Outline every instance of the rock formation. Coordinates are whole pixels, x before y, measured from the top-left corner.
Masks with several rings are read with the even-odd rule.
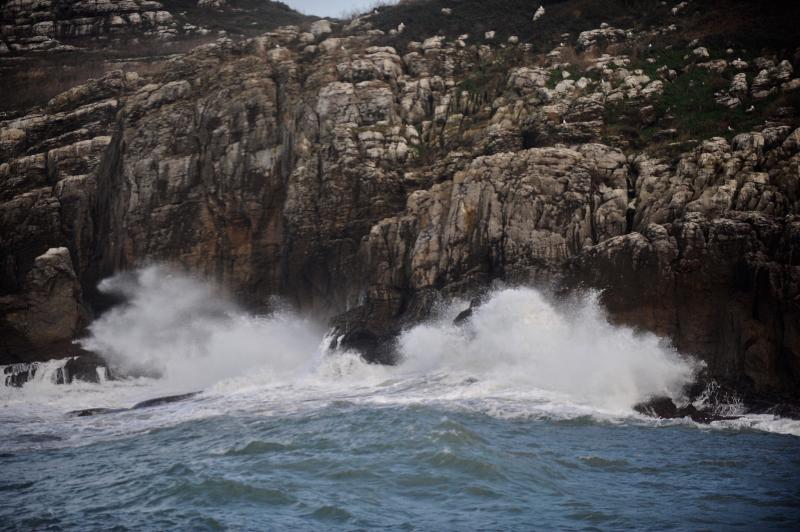
[[[12,341],[15,336],[24,337],[35,347],[47,346],[56,342],[73,337],[77,332],[85,319],[81,305],[81,290],[74,272],[68,249],[63,247],[50,249],[35,259],[32,268],[27,272],[21,293],[18,297],[4,296],[0,301],[5,311],[4,325],[13,331],[8,336],[7,341]]]
[[[0,117],[0,279],[3,334],[31,346],[72,337],[100,302],[94,288],[101,277],[151,261],[167,261],[221,284],[256,309],[276,294],[305,309],[330,317],[346,344],[360,348],[371,361],[392,361],[391,339],[404,325],[426,317],[437,298],[476,295],[496,281],[547,285],[559,294],[597,287],[614,320],[669,336],[680,350],[705,359],[710,376],[764,393],[796,394],[800,380],[800,263],[794,247],[800,243],[800,136],[794,48],[736,60],[710,42],[686,43],[694,11],[659,5],[653,11],[661,26],[638,26],[625,17],[555,38],[541,54],[526,37],[473,39],[495,29],[471,27],[408,41],[414,28],[392,18],[393,7],[343,23],[319,21],[237,40],[224,37],[169,58],[155,73],[113,71],[56,96],[45,105]],[[41,304],[44,285],[63,312],[56,326],[37,332],[54,315]],[[549,7],[537,25],[561,23],[560,6]],[[464,18],[447,15],[432,1],[435,16],[454,25]],[[458,14],[476,7],[466,1]]]

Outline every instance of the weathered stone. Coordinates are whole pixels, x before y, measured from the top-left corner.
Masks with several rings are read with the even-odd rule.
[[[321,20],[311,32],[290,25],[251,39],[221,38],[169,59],[161,70],[109,74],[56,96],[43,107],[0,117],[0,280],[4,307],[2,337],[31,345],[32,309],[42,313],[40,279],[57,279],[54,300],[71,316],[96,302],[96,281],[117,271],[160,260],[212,279],[249,305],[262,309],[277,294],[302,309],[333,318],[345,345],[361,347],[372,361],[392,362],[391,338],[402,326],[426,317],[438,296],[471,296],[495,280],[555,285],[566,290],[598,286],[614,320],[667,335],[684,352],[702,357],[717,377],[747,381],[760,390],[786,390],[800,382],[797,262],[790,251],[798,242],[798,132],[786,111],[777,112],[754,132],[669,145],[671,161],[654,157],[650,149],[685,133],[659,102],[669,84],[690,72],[660,68],[655,80],[639,69],[632,48],[676,29],[619,30],[607,25],[578,35],[579,53],[572,59],[568,34],[554,52],[539,58],[523,47],[433,36],[397,52],[406,40],[384,38],[367,16],[355,19],[333,37]],[[726,105],[791,85],[793,72],[779,58],[754,62],[761,70],[751,88],[743,72],[715,96]],[[156,21],[162,6],[138,3],[129,13],[109,13],[109,27],[123,29],[140,15],[142,28]],[[643,146],[614,131],[615,118],[652,127],[654,146]],[[41,265],[48,249],[64,247],[74,272]],[[51,341],[70,336],[82,321],[70,319],[53,327]],[[74,31],[93,33],[97,21],[85,20]],[[725,60],[701,62],[702,68],[722,69]],[[38,34],[35,46],[44,46],[50,37]],[[609,54],[594,53],[607,44]]]
[[[54,343],[72,339],[85,322],[86,317],[82,305],[81,289],[74,271],[68,249],[63,247],[50,249],[35,259],[33,267],[28,273],[20,294],[0,297],[0,307],[3,315],[0,325],[0,330],[6,330],[6,349],[22,350],[41,347]]]

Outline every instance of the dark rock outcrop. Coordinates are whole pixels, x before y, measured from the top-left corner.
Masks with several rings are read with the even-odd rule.
[[[688,418],[697,423],[707,424],[716,421],[721,421],[735,419],[739,416],[727,416],[718,414],[709,409],[699,409],[692,404],[679,407],[669,398],[664,397],[662,398],[654,398],[649,401],[635,405],[634,410],[642,414],[653,417],[664,419],[669,419]]]
[[[51,248],[36,258],[31,269],[26,275],[21,292],[17,295],[8,295],[0,297],[0,331],[3,331],[4,343],[3,352],[10,353],[44,347],[75,336],[86,322],[86,313],[82,304],[81,289],[73,268],[68,248]]]
[[[0,383],[7,387],[20,387],[33,380],[48,381],[54,384],[70,384],[77,380],[84,382],[97,382],[112,378],[105,362],[98,354],[84,352],[79,355],[63,359],[54,359],[47,362],[19,362],[0,367]],[[56,357],[59,353],[51,350],[47,355],[51,357]]]

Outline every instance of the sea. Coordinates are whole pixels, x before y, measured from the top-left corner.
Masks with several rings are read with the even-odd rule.
[[[405,330],[397,340],[398,363],[391,367],[365,363],[358,353],[332,348],[335,339],[323,324],[287,309],[260,316],[246,313],[209,285],[158,267],[104,281],[101,290],[117,293],[127,301],[96,319],[81,344],[108,359],[108,370],[98,370],[97,382],[56,383],[66,364],[64,357],[37,364],[34,378],[20,387],[0,384],[0,530],[739,530],[800,529],[800,421],[769,415],[743,415],[730,420],[698,425],[689,419],[661,420],[638,414],[632,406],[649,398],[667,396],[679,403],[703,364],[674,350],[663,338],[610,324],[595,296],[561,304],[532,287],[499,287],[487,295],[466,322],[456,325],[453,318],[469,304],[462,301],[441,302],[431,320]],[[735,400],[720,407],[733,416],[743,412]],[[180,396],[134,408],[141,401]]]

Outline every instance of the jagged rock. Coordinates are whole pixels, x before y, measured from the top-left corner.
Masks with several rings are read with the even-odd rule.
[[[197,6],[204,7],[219,8],[223,7],[227,4],[227,0],[198,0]]]
[[[739,58],[737,58],[737,59],[731,62],[731,66],[737,70],[745,70],[749,68],[749,64],[745,61],[744,61]]]
[[[653,417],[664,419],[688,418],[697,423],[707,424],[716,421],[735,419],[738,416],[725,416],[717,414],[708,409],[699,409],[690,403],[685,406],[679,407],[669,398],[665,397],[654,398],[646,402],[635,405],[634,410],[642,414]]]
[[[681,140],[660,100],[668,84],[692,72],[661,68],[656,80],[639,69],[633,47],[662,38],[670,28],[630,32],[605,25],[577,37],[581,50],[610,45],[607,54],[573,54],[567,43],[540,59],[522,47],[432,37],[423,42],[381,35],[376,16],[355,18],[334,36],[287,26],[250,39],[222,38],[169,58],[167,68],[111,74],[58,95],[39,108],[0,116],[0,296],[20,307],[35,260],[51,248],[66,247],[86,300],[94,301],[96,283],[107,274],[162,260],[217,281],[247,304],[260,309],[271,295],[281,295],[300,308],[333,317],[345,345],[361,347],[373,361],[392,362],[391,340],[399,328],[427,316],[438,296],[470,296],[494,280],[601,288],[613,319],[669,336],[682,351],[702,357],[716,375],[748,380],[760,390],[789,388],[798,384],[797,263],[791,252],[798,242],[798,134],[786,111],[777,111],[755,131],[732,138],[697,138],[693,144],[666,144],[670,160],[661,160],[613,131],[613,113],[651,125],[655,142]],[[758,91],[782,90],[788,70],[778,57],[760,62]],[[739,73],[722,98],[748,98]],[[146,18],[154,20],[163,7],[148,4]]]
[[[696,66],[719,74],[724,72],[728,66],[728,62],[724,59],[720,59],[711,61],[707,62],[699,63]]]
[[[781,90],[784,92],[791,92],[795,91],[800,90],[800,78],[796,78],[785,83],[781,85]]]
[[[763,99],[768,97],[776,91],[775,82],[775,71],[774,67],[770,69],[762,69],[754,79],[751,86],[751,94],[754,99]]]
[[[744,96],[748,93],[747,75],[744,73],[737,73],[733,78],[730,85],[729,92],[734,95],[739,96]]]
[[[52,248],[36,258],[32,268],[26,278],[20,294],[0,297],[0,307],[4,311],[0,328],[12,330],[14,347],[38,347],[73,338],[85,321],[86,317],[82,307],[81,289],[73,268],[68,248]]]
[[[436,36],[426,39],[422,44],[422,50],[440,49],[442,47],[444,40],[444,36]]]
[[[794,72],[792,65],[788,60],[782,60],[776,68],[774,79],[778,82],[785,82],[791,79]]]
[[[676,15],[686,8],[688,4],[688,2],[684,1],[675,5],[671,10],[672,14]]]
[[[162,4],[149,0],[127,0],[123,2],[96,2],[89,0],[68,0],[64,1],[44,0],[33,2],[26,0],[8,0],[0,11],[0,32],[4,42],[17,52],[24,52],[62,49],[61,41],[76,38],[97,38],[112,34],[139,32],[151,32],[167,35],[174,25],[172,14],[162,9]],[[30,40],[29,34],[42,37],[41,41]]]
[[[309,31],[313,34],[315,38],[319,38],[324,35],[332,33],[333,29],[330,21],[325,19],[321,19],[311,24]]]
[[[584,51],[589,50],[597,46],[618,43],[624,41],[628,38],[628,33],[624,30],[614,28],[607,26],[598,29],[585,31],[580,33],[577,40],[577,48]]]
[[[585,145],[578,151],[554,148],[533,149],[515,154],[502,154],[475,160],[466,170],[455,175],[453,182],[435,186],[429,191],[419,191],[411,195],[404,216],[387,219],[373,227],[362,253],[368,262],[368,271],[375,273],[367,298],[383,315],[396,313],[405,296],[392,287],[398,286],[396,275],[407,276],[405,282],[415,291],[425,292],[438,284],[482,279],[493,268],[502,266],[509,275],[516,269],[525,270],[530,260],[554,263],[599,239],[624,231],[626,204],[624,155],[599,145]],[[385,264],[403,265],[400,269],[387,269]],[[584,198],[583,202],[573,203],[573,199]]]

